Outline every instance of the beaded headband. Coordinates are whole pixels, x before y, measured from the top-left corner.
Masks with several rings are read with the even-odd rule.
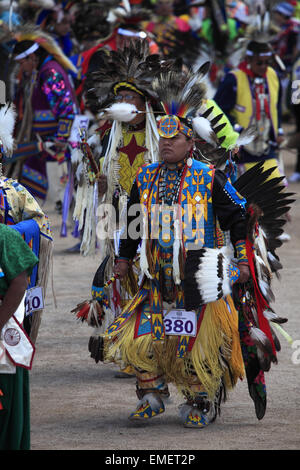
[[[132,84],[127,82],[120,82],[116,84],[113,89],[114,94],[116,95],[118,90],[121,88],[126,88],[131,90],[143,96],[145,95]]]

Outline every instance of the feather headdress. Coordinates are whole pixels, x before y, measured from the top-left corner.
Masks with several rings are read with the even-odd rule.
[[[137,92],[144,96],[155,97],[152,87],[153,78],[157,75],[162,66],[161,60],[159,56],[149,52],[149,42],[145,39],[132,40],[122,49],[115,51],[100,50],[95,53],[90,62],[89,70],[85,86],[86,90],[87,101],[100,110],[106,102],[113,101],[114,95],[122,88],[127,88]]]
[[[136,107],[129,103],[113,103],[117,94],[123,89],[134,91],[145,98],[145,120],[144,124],[145,134],[145,150],[143,158],[146,164],[158,161],[158,143],[159,139],[156,122],[152,106],[152,100],[146,98],[156,98],[152,88],[152,80],[161,68],[161,58],[157,55],[151,55],[149,51],[149,45],[148,40],[136,39],[130,41],[124,48],[116,51],[98,50],[91,58],[85,84],[85,95],[87,104],[94,114],[102,115],[103,119],[113,121],[109,131],[109,136],[103,159],[102,172],[107,176],[108,186],[105,197],[100,203],[111,203],[116,186],[120,187],[119,200],[119,211],[120,215],[119,226],[122,226],[126,212],[127,194],[119,184],[121,166],[119,162],[120,156],[119,149],[123,140],[123,123],[129,123],[136,115],[138,111]],[[81,208],[84,201],[83,197],[78,196],[81,189],[80,184],[74,214],[75,219],[81,216]],[[86,231],[90,231],[90,227],[94,228],[95,221],[94,212],[90,210],[91,218],[85,218],[84,227]],[[106,243],[103,249],[114,255],[111,245]],[[85,182],[83,177],[83,192]]]
[[[218,142],[216,132],[220,130],[217,124],[222,114],[210,120],[208,117],[211,112],[205,107],[206,89],[204,79],[210,67],[210,63],[206,62],[196,71],[190,70],[184,73],[177,65],[166,67],[154,80],[152,85],[153,89],[156,93],[166,115],[160,120],[159,127],[159,131],[160,135],[166,138],[170,138],[180,131],[190,137],[194,135],[217,148]],[[200,107],[203,112],[200,114]]]
[[[34,25],[28,24],[23,26],[13,33],[14,38],[19,42],[24,41],[33,41],[48,52],[53,58],[55,60],[67,70],[77,73],[77,70],[75,66],[63,52],[53,37],[40,29]]]
[[[108,21],[108,17],[111,11],[119,6],[120,1],[116,0],[94,1],[82,2],[81,0],[73,3],[71,10],[72,14],[74,17],[74,23],[72,29],[74,35],[79,42],[85,39],[96,39],[100,42],[107,40],[112,35],[115,24],[112,22]]]
[[[258,7],[255,15],[253,16],[251,24],[247,27],[243,38],[239,38],[239,49],[234,54],[234,58],[232,62],[233,66],[238,65],[246,56],[250,57],[254,55],[267,56],[274,57],[281,69],[285,70],[285,67],[278,55],[273,51],[272,43],[279,31],[278,27],[271,21],[270,10],[270,6],[266,5],[266,7],[263,11]]]

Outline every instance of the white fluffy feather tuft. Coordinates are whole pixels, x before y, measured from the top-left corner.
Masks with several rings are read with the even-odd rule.
[[[207,142],[215,147],[216,147],[216,142],[217,138],[211,126],[211,124],[209,120],[203,117],[199,116],[196,116],[192,121],[193,128],[197,135]]]
[[[129,122],[133,120],[138,112],[138,111],[135,105],[127,103],[115,103],[109,107],[104,109],[104,117],[111,120],[114,120],[122,122]]]
[[[161,399],[157,394],[149,392],[150,393],[146,393],[143,398],[142,397],[138,403],[137,408],[137,409],[142,405],[146,404],[148,402],[153,410],[159,410],[163,405],[163,403]]]
[[[4,150],[7,156],[11,156],[13,152],[13,148],[14,144],[13,134],[15,123],[16,115],[15,108],[11,105],[4,105],[0,110],[0,139],[3,145]]]
[[[243,130],[239,135],[234,145],[233,145],[229,148],[231,149],[235,147],[245,146],[249,144],[255,139],[256,135],[256,133],[254,128],[250,128]]]

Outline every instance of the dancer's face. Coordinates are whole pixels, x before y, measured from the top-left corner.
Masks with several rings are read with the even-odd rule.
[[[250,65],[251,69],[255,76],[262,77],[264,76],[271,61],[269,60],[271,59],[266,56],[254,56],[250,61]]]
[[[183,134],[180,131],[175,137],[169,138],[160,137],[159,144],[159,150],[160,156],[165,162],[170,163],[176,163],[184,159],[190,152],[192,148],[194,143],[193,139],[189,139]]]
[[[55,23],[54,28],[54,29],[58,36],[64,36],[71,32],[72,28],[72,20],[70,15],[65,14],[61,22],[57,23]]]
[[[132,125],[136,125],[139,124],[145,120],[145,114],[144,112],[146,108],[145,105],[145,101],[143,97],[139,94],[129,89],[124,89],[120,91],[118,91],[115,101],[120,103],[124,102],[135,105],[138,111],[142,111],[142,113],[141,114],[137,114],[135,118],[128,124]]]
[[[34,53],[18,61],[19,63],[21,72],[25,74],[26,75],[31,75],[34,69],[35,70],[37,66],[38,60],[37,56]]]

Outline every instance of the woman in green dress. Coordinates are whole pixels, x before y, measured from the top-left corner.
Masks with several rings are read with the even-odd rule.
[[[22,327],[22,323],[25,315],[24,298],[30,276],[34,266],[38,263],[38,259],[17,231],[3,224],[0,224],[0,296],[1,300],[0,311],[0,450],[28,450],[30,446],[30,417],[29,370],[31,366],[34,353],[34,347]],[[25,361],[26,351],[30,353],[30,362]],[[14,353],[14,349],[17,349],[19,360]]]

